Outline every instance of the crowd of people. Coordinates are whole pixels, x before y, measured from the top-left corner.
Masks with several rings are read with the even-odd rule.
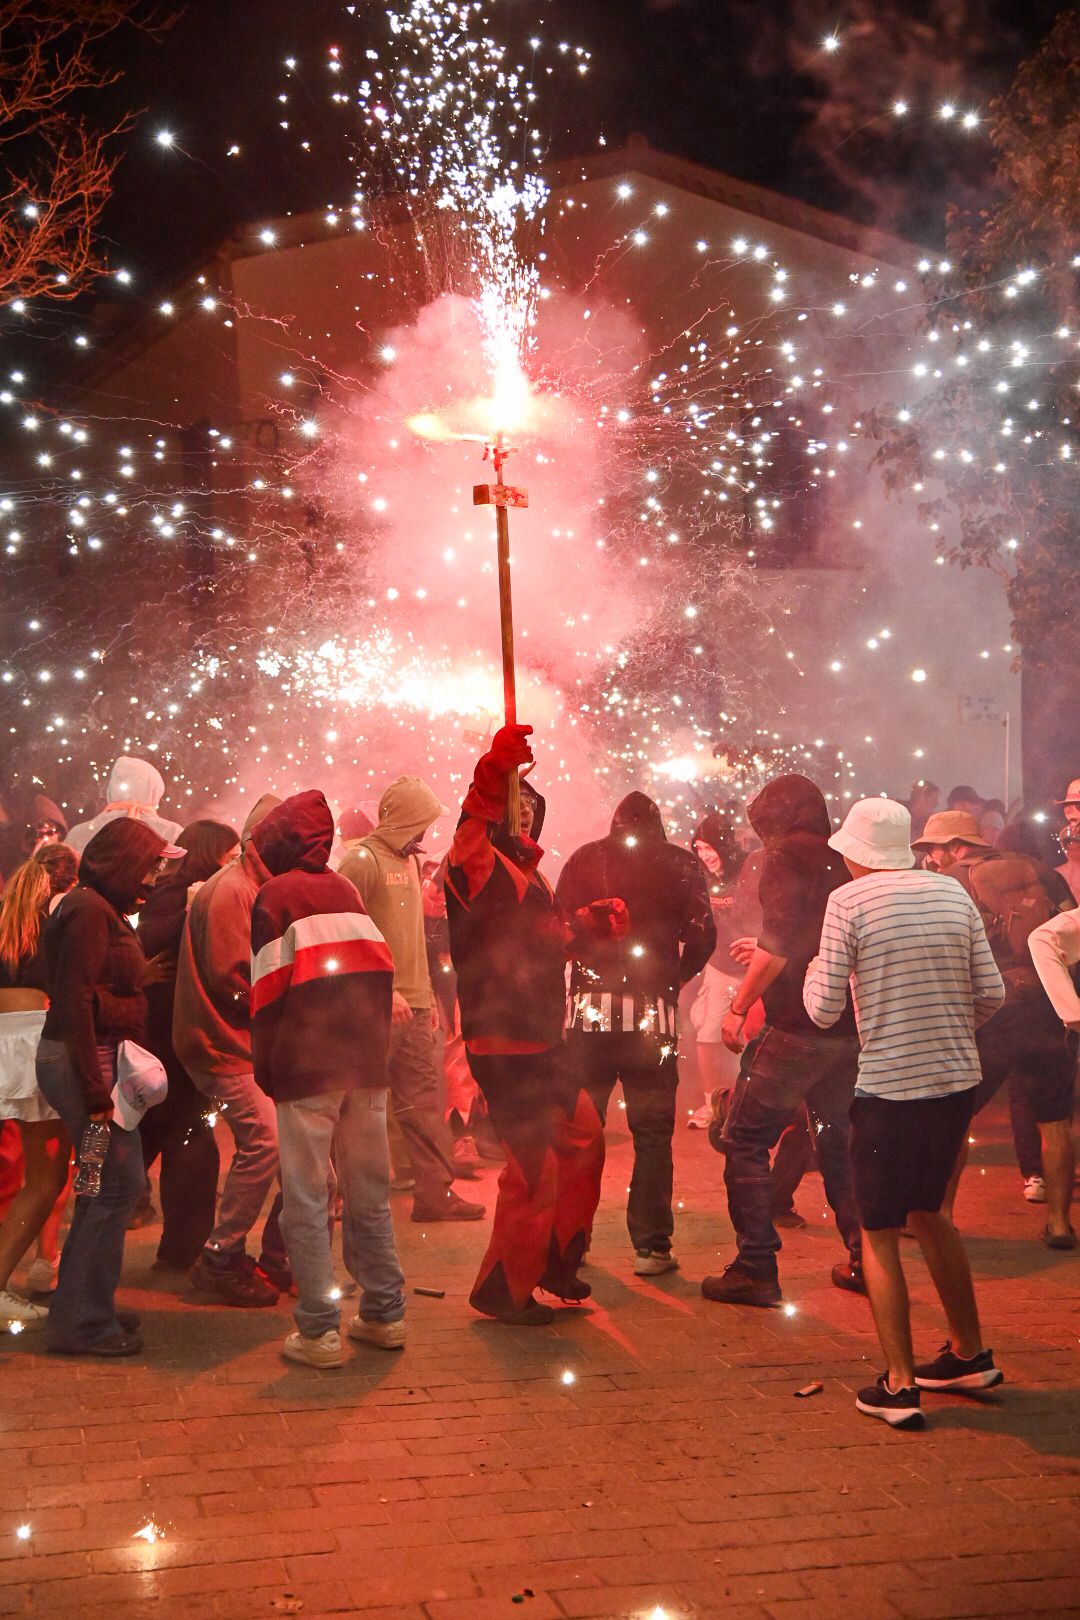
[[[718,1305],[780,1305],[780,1229],[802,1224],[793,1196],[815,1162],[844,1247],[831,1272],[836,1287],[868,1297],[887,1369],[857,1397],[858,1410],[897,1426],[921,1423],[921,1391],[992,1388],[1004,1376],[983,1341],[970,1267],[951,1214],[974,1115],[1006,1084],[1025,1199],[1046,1205],[1041,1238],[1051,1250],[1074,1250],[1072,1110],[1080,1017],[1080,778],[1063,792],[1057,858],[1047,854],[1041,823],[961,785],[947,796],[923,780],[907,800],[859,800],[835,829],[824,793],[804,775],[778,775],[744,807],[727,805],[704,816],[686,848],[668,838],[659,806],[637,791],[616,805],[608,835],[573,852],[553,886],[541,869],[545,801],[532,781],[531,727],[502,728],[477,764],[445,855],[429,854],[423,841],[448,810],[419,777],[398,777],[374,805],[334,817],[321,791],[258,799],[240,830],[205,817],[183,827],[158,813],[166,784],[148,761],[119,758],[101,812],[71,829],[58,806],[40,794],[0,832],[0,1327],[38,1331],[53,1353],[122,1358],[142,1351],[138,1317],[116,1303],[127,1229],[153,1219],[146,1171],[160,1160],[161,1229],[155,1262],[229,1308],[261,1308],[296,1295],[285,1358],[319,1368],[343,1365],[342,1298],[358,1295],[347,1336],[390,1351],[405,1345],[405,1291],[391,1208],[391,1191],[412,1192],[413,1222],[477,1222],[487,1210],[456,1190],[488,1161],[502,1161],[491,1231],[469,1299],[475,1311],[513,1327],[546,1326],[561,1304],[579,1306],[604,1167],[604,1123],[618,1083],[635,1154],[626,1211],[635,1274],[676,1271],[673,1162],[682,1021],[689,1025],[702,1101],[689,1115],[720,1154],[736,1253],[700,1290]],[[914,1361],[900,1237],[918,1240],[948,1323],[949,1341],[933,1361]],[[221,1187],[217,1124],[232,1134],[233,1154]],[[340,1222],[343,1275],[334,1269],[333,1234]],[[23,1293],[11,1278],[34,1249]]]

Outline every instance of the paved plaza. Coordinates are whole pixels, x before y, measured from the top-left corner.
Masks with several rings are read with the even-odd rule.
[[[180,1281],[150,1270],[158,1229],[130,1234],[123,1301],[143,1312],[146,1358],[127,1364],[68,1361],[42,1354],[29,1333],[0,1346],[3,1476],[0,1482],[0,1614],[90,1620],[362,1614],[366,1620],[613,1620],[617,1617],[857,1617],[861,1620],[1080,1613],[1080,1368],[1080,1254],[1052,1254],[1037,1241],[1039,1210],[1023,1203],[1002,1112],[976,1122],[973,1161],[956,1213],[969,1238],[989,1340],[1007,1374],[1004,1388],[980,1399],[925,1397],[926,1431],[894,1432],[855,1413],[853,1392],[880,1367],[866,1301],[831,1287],[828,1268],[842,1253],[815,1174],[796,1197],[808,1227],[786,1235],[781,1266],[789,1312],[710,1306],[699,1296],[700,1277],[731,1257],[720,1162],[700,1134],[680,1129],[677,1142],[679,1272],[650,1282],[633,1278],[622,1213],[630,1159],[625,1132],[614,1129],[589,1278],[595,1307],[562,1313],[553,1330],[513,1330],[475,1318],[465,1301],[485,1232],[476,1226],[419,1227],[408,1222],[409,1198],[394,1199],[409,1289],[407,1350],[395,1355],[357,1344],[347,1368],[316,1373],[279,1359],[289,1307],[243,1313],[203,1303]],[[934,1353],[944,1336],[925,1271],[909,1245],[917,1353]],[[413,1296],[415,1285],[446,1290],[444,1299]],[[822,1392],[800,1399],[795,1392],[819,1380]]]

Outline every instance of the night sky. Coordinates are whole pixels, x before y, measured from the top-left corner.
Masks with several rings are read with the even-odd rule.
[[[540,121],[553,156],[589,153],[602,135],[614,146],[636,130],[660,148],[831,208],[867,219],[867,203],[846,195],[802,137],[825,88],[791,66],[790,40],[858,26],[860,15],[876,27],[889,19],[917,38],[920,18],[950,13],[971,17],[970,58],[964,72],[967,101],[983,109],[1063,8],[1058,0],[865,0],[846,9],[802,0],[500,0],[491,9],[512,34],[527,37],[543,16],[545,38],[584,45],[594,53],[588,79],[546,95]],[[136,110],[138,118],[119,171],[104,233],[113,263],[127,263],[156,284],[174,279],[196,264],[238,225],[340,200],[348,195],[350,172],[326,102],[325,49],[334,42],[355,41],[369,23],[348,18],[338,0],[188,0],[174,26],[155,40],[129,31],[105,43],[105,58],[125,76],[95,104],[101,116]],[[933,138],[881,148],[880,158],[911,184],[908,216],[882,222],[929,243],[939,236],[950,185],[984,179],[987,143],[982,135],[964,151]],[[282,63],[289,54],[300,59],[301,72],[288,88],[311,87],[306,108],[295,100],[289,111],[303,118],[314,141],[311,156],[301,154],[294,134],[280,131],[277,96],[287,85]],[[890,83],[895,42],[882,25],[879,52],[884,83]],[[161,127],[175,132],[177,149],[164,152],[153,140]],[[897,90],[917,96],[921,86],[904,83]],[[234,142],[243,149],[239,159],[224,156]],[[379,8],[371,7],[372,23],[381,30]]]

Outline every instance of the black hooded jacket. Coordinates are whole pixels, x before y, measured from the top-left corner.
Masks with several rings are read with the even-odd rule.
[[[143,1037],[147,1006],[142,987],[144,956],[127,916],[134,910],[140,889],[165,846],[165,841],[139,820],[123,817],[106,823],[85,847],[80,865],[78,885],[63,898],[45,925],[44,944],[50,1002],[42,1038],[64,1042],[90,1112],[104,1111],[110,1104],[111,1082],[102,1073],[97,1046]]]
[[[807,966],[817,953],[827,901],[833,890],[851,880],[842,857],[830,848],[827,841],[832,829],[826,801],[820,789],[806,777],[791,773],[768,783],[747,808],[748,820],[765,847],[759,892],[762,914],[758,945],[772,954],[787,958],[786,966],[763,997],[767,1023],[779,1029],[822,1037],[853,1036],[857,1033],[850,996],[840,1020],[825,1032],[810,1021],[803,1005],[802,990]]]
[[[701,971],[717,945],[705,869],[694,853],[668,842],[658,806],[642,792],[630,792],[616,808],[608,837],[580,847],[568,860],[557,883],[556,899],[565,922],[573,928],[575,913],[599,899],[619,898],[629,911],[629,931],[620,939],[578,938],[572,963],[571,993],[626,994],[652,1002],[659,998],[674,1007],[681,987]]]

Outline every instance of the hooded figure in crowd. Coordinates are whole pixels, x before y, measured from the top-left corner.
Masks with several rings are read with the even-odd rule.
[[[723,1135],[729,1214],[736,1233],[738,1256],[721,1275],[704,1278],[702,1291],[706,1298],[725,1303],[771,1306],[782,1302],[776,1257],[781,1245],[773,1220],[769,1155],[802,1103],[808,1104],[815,1128],[817,1152],[827,1196],[848,1249],[848,1258],[833,1268],[833,1283],[850,1291],[865,1292],[861,1268],[861,1234],[853,1199],[847,1150],[848,1117],[858,1070],[859,1044],[851,1001],[827,1032],[812,1023],[803,1005],[802,988],[808,964],[816,956],[828,895],[850,878],[843,860],[828,844],[832,824],[822,791],[806,777],[790,773],[767,784],[748,807],[748,820],[764,846],[759,892],[762,915],[761,933],[744,954],[748,966],[722,1025],[722,1038],[732,1051],[743,1050],[746,1017],[760,996],[765,1008],[765,1029],[747,1049]]]
[[[386,1066],[391,1014],[393,963],[385,941],[349,881],[326,869],[335,828],[323,793],[307,790],[286,800],[258,822],[251,841],[269,876],[258,892],[251,919],[252,1045],[255,1081],[277,1107],[283,1191],[282,1227],[298,1291],[296,1329],[283,1344],[285,1359],[328,1368],[345,1363],[327,1216],[327,1190],[335,1175],[343,1199],[342,1230],[345,1267],[361,1288],[359,1314],[349,1326],[350,1336],[390,1350],[404,1345],[404,1282],[396,1251],[389,1202],[390,1167],[386,1131]]]
[[[158,815],[158,806],[165,792],[165,782],[158,770],[149,762],[132,756],[120,756],[111,770],[107,786],[107,803],[98,815],[73,827],[64,841],[80,854],[94,835],[112,820],[124,817],[140,821],[167,842],[174,843],[182,829],[181,824]]]
[[[64,896],[44,927],[49,1004],[37,1054],[37,1083],[50,1106],[54,1108],[77,1150],[89,1122],[108,1125],[108,1136],[98,1196],[78,1195],[46,1328],[47,1348],[60,1353],[113,1357],[134,1354],[142,1348],[137,1318],[115,1308],[115,1292],[121,1271],[126,1228],[146,1182],[139,1131],[126,1129],[112,1116],[119,1047],[124,1041],[141,1041],[145,1025],[144,956],[129,919],[146,902],[165,863],[184,854],[142,823],[125,819],[106,824],[84,849],[77,886]]]
[[[289,1277],[277,1220],[280,1203],[275,1203],[262,1231],[262,1252],[257,1266],[246,1254],[246,1237],[256,1223],[278,1172],[277,1123],[273,1107],[254,1079],[251,1043],[250,939],[252,910],[261,887],[271,875],[260,856],[252,836],[261,819],[281,802],[275,795],[264,795],[252,808],[241,832],[241,857],[217,872],[197,890],[188,909],[177,966],[172,1035],[175,1053],[210,1111],[220,1114],[237,1145],[219,1200],[217,1221],[190,1275],[197,1287],[239,1307],[273,1305]]]
[[[621,1079],[635,1155],[626,1216],[638,1275],[653,1275],[678,1266],[672,1251],[672,1147],[678,1083],[677,1010],[680,989],[702,970],[716,946],[716,933],[702,864],[692,852],[668,842],[658,806],[642,792],[630,792],[616,808],[607,838],[584,845],[570,856],[557,883],[556,901],[573,940],[566,1040],[570,1057],[603,1122],[615,1084]],[[593,923],[600,918],[608,925],[598,938]]]
[[[462,1031],[472,1072],[483,1094],[505,1157],[491,1239],[469,1299],[476,1310],[511,1325],[543,1325],[554,1320],[553,1310],[533,1297],[538,1286],[568,1301],[582,1301],[592,1290],[577,1279],[599,1197],[604,1157],[603,1132],[595,1106],[569,1065],[564,1040],[566,934],[551,887],[539,871],[545,802],[527,782],[521,785],[521,832],[512,835],[507,820],[510,776],[534,760],[527,740],[531,726],[503,726],[476,767],[451,848],[445,882],[452,957],[457,976]],[[602,934],[612,928],[610,911],[587,925]]]
[[[379,825],[349,851],[339,867],[340,874],[353,884],[392,952],[394,971],[393,1015],[387,1076],[396,1119],[408,1150],[416,1181],[412,1217],[417,1222],[481,1219],[485,1206],[462,1199],[451,1188],[457,1173],[451,1136],[439,1105],[435,1047],[437,1016],[427,957],[420,858],[424,835],[446,810],[432,789],[417,776],[401,776],[386,789],[379,804]]]

